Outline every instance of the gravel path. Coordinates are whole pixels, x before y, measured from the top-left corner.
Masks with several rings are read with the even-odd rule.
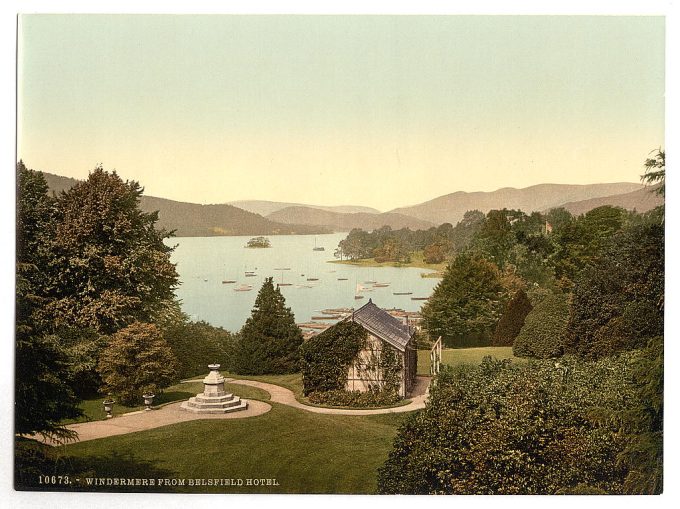
[[[74,424],[66,427],[77,432],[79,442],[147,430],[181,422],[203,419],[239,419],[261,415],[271,410],[271,405],[257,400],[248,400],[248,408],[244,411],[222,414],[197,414],[180,410],[181,401],[166,405],[151,411],[140,411],[128,413],[110,419]],[[271,401],[314,413],[337,415],[371,415],[406,412],[424,408],[428,393],[430,379],[426,377],[418,377],[408,405],[390,408],[370,409],[337,409],[309,406],[296,401],[293,391],[280,386],[257,381],[225,379],[229,383],[251,386],[265,390],[271,395]],[[46,439],[48,445],[58,445]]]
[[[338,409],[319,407],[302,404],[295,399],[294,393],[290,390],[277,385],[257,381],[229,379],[227,383],[246,385],[262,389],[270,393],[271,397],[271,401],[314,413],[337,415],[370,415],[407,412],[425,408],[425,402],[429,394],[428,390],[430,378],[418,376],[416,380],[416,384],[411,396],[411,402],[406,405],[390,408],[368,409]]]

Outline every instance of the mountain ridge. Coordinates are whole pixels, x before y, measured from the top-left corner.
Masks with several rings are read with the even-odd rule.
[[[389,226],[393,229],[409,228],[413,230],[418,229],[427,229],[435,225],[433,223],[397,213],[346,213],[334,212],[302,206],[288,207],[274,212],[266,216],[268,219],[286,224],[304,224],[318,226],[326,226],[338,231],[349,231],[355,228],[361,228],[367,230],[372,230],[385,226]]]
[[[518,209],[528,213],[557,207],[565,203],[581,201],[595,198],[599,198],[632,192],[640,189],[644,185],[635,183],[620,182],[618,183],[583,184],[539,184],[523,188],[504,187],[492,192],[469,192],[459,191],[440,196],[430,200],[412,206],[396,208],[388,212],[398,213],[414,217],[437,224],[447,222],[455,225],[463,216],[466,211],[476,209],[486,213],[490,210],[503,208]]]

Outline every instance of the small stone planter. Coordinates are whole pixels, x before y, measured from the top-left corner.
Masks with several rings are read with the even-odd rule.
[[[145,408],[145,411],[150,411],[151,409],[151,405],[152,405],[155,394],[151,393],[149,394],[145,394],[143,395]]]
[[[108,419],[113,417],[112,414],[113,405],[115,404],[115,401],[109,397],[103,401],[104,412],[105,410],[106,414],[106,418]]]

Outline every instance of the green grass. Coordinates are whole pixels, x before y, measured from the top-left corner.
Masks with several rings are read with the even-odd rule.
[[[303,393],[302,373],[298,373],[279,375],[243,375],[231,373],[224,373],[224,377],[247,380],[251,380],[263,382],[281,386],[290,390],[295,394],[296,399],[302,402],[306,402]]]
[[[485,356],[490,356],[497,359],[511,359],[515,362],[526,362],[526,359],[514,357],[512,351],[512,347],[474,347],[476,348],[442,349],[442,363],[453,366],[461,364],[479,364]],[[418,350],[418,374],[423,375],[429,375],[430,363],[430,350]]]
[[[314,414],[274,403],[271,411],[261,416],[246,419],[189,421],[147,431],[73,444],[65,447],[63,453],[76,458],[70,463],[99,477],[128,477],[194,479],[237,478],[275,478],[280,486],[175,488],[180,491],[227,493],[374,493],[376,488],[376,470],[386,459],[398,427],[409,414],[366,416],[341,416]]]
[[[177,401],[185,400],[203,391],[203,384],[198,381],[193,381],[189,383],[179,383],[167,388],[163,393],[154,398],[153,405],[155,407]],[[97,420],[102,420],[106,418],[106,414],[103,408],[103,397],[84,400],[78,405],[82,410],[84,415],[77,419],[63,421],[67,424]],[[270,399],[269,393],[261,389],[242,385],[225,383],[226,392],[231,392],[244,399],[254,399],[266,401]],[[132,406],[126,406],[118,402],[113,405],[112,413],[115,416],[144,409],[144,405]],[[118,399],[113,395],[114,400]]]
[[[423,255],[422,251],[418,251],[411,254],[411,260],[409,263],[389,262],[378,262],[373,258],[354,260],[332,260],[327,263],[347,264],[364,267],[414,267],[435,270],[439,275],[429,275],[423,277],[441,277],[440,273],[445,269],[447,264],[446,262],[435,264],[426,263],[423,259]]]

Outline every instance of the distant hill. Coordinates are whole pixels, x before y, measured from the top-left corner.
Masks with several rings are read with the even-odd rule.
[[[245,200],[241,201],[236,201],[228,202],[229,204],[251,212],[266,216],[283,209],[293,207],[304,207],[323,210],[332,212],[347,213],[381,213],[378,210],[370,207],[349,205],[339,206],[327,206],[303,204],[297,203],[279,202],[256,200]]]
[[[394,229],[409,228],[413,230],[418,229],[427,229],[434,226],[432,223],[415,218],[395,213],[342,213],[301,206],[288,207],[270,214],[266,217],[273,221],[289,224],[302,224],[328,227],[336,231],[349,231],[354,228],[360,228],[364,230],[373,230],[386,225]]]
[[[463,216],[466,211],[476,209],[485,213],[490,210],[503,208],[518,209],[527,212],[546,210],[567,203],[628,193],[642,189],[642,184],[630,183],[610,183],[608,184],[574,185],[554,184],[542,184],[520,189],[512,188],[504,188],[491,192],[458,192],[442,196],[414,206],[398,208],[390,211],[414,217],[437,224],[448,222],[455,225]]]
[[[159,219],[157,225],[168,230],[176,230],[175,235],[180,236],[260,235],[287,234],[304,234],[327,233],[331,230],[324,227],[278,223],[265,218],[260,215],[226,204],[214,205],[205,205],[182,202],[142,195],[140,199],[140,208],[146,212],[159,211]],[[43,172],[50,189],[57,193],[69,189],[79,181],[74,179]]]
[[[664,199],[652,191],[658,186],[654,186],[627,193],[566,203],[561,205],[575,215],[583,214],[595,208],[606,205],[617,206],[629,210],[634,210],[640,213],[646,212],[664,203]]]

